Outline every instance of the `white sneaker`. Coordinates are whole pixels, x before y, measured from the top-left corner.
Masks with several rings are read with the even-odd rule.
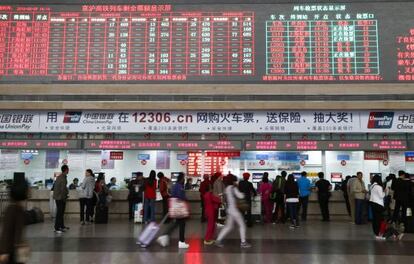
[[[382,236],[375,236],[375,239],[378,240],[386,240],[386,238]]]
[[[219,223],[216,224],[218,228],[220,228],[224,227],[224,225]]]
[[[189,244],[188,244],[184,242],[180,242],[179,240],[178,244],[178,248],[181,249],[188,249],[189,248]]]
[[[163,247],[167,247],[169,244],[169,237],[168,235],[164,235],[159,237],[158,237],[157,241],[160,246]]]

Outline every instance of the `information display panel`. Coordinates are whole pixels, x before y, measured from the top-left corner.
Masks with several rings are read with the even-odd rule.
[[[389,140],[367,141],[315,141],[311,140],[289,141],[281,141],[270,140],[266,141],[245,141],[245,150],[276,150],[274,151],[282,150],[301,150],[305,151],[316,150],[407,150],[407,142],[403,140]]]
[[[84,140],[84,149],[95,149],[118,150],[136,149],[151,150],[241,150],[242,145],[240,141],[166,141],[144,140]]]
[[[385,2],[302,3],[290,4],[147,4],[35,5],[0,5],[0,83],[182,83],[288,83],[317,82],[322,83],[345,82],[410,82],[414,80],[413,52],[414,38],[414,18],[412,14],[414,3],[408,2],[389,3]]]
[[[0,140],[0,149],[81,149],[81,140],[13,140]]]

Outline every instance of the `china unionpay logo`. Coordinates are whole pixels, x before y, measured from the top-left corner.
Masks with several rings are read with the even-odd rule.
[[[392,124],[394,116],[394,112],[370,112],[368,123],[368,128],[371,129],[388,129],[392,127]]]
[[[63,122],[66,123],[79,123],[82,115],[82,112],[65,112],[64,118]]]

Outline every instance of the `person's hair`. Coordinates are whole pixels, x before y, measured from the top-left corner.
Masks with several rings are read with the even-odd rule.
[[[351,179],[351,176],[349,175],[347,176],[346,176],[345,180],[347,180]]]
[[[263,175],[263,177],[268,177],[269,175],[269,173],[268,172],[264,172]]]
[[[163,172],[158,172],[157,175],[158,178],[161,179],[165,176],[164,175]]]
[[[181,181],[185,178],[185,174],[183,172],[179,172],[177,178],[177,183],[183,182]]]
[[[28,184],[26,180],[24,179],[25,180],[13,181],[13,182],[11,186],[9,194],[11,199],[16,202],[26,200],[28,197]]]
[[[114,180],[116,180],[116,177],[113,177],[109,180],[112,182]]]
[[[281,174],[281,175],[284,179],[285,177],[286,179],[287,173],[286,171],[282,171]]]
[[[92,176],[94,176],[93,171],[91,169],[87,169],[86,172],[90,174]]]
[[[306,171],[302,171],[301,174],[301,176],[307,176],[307,172]]]
[[[352,175],[351,179],[352,178],[356,178],[357,176],[356,175]]]
[[[393,180],[396,179],[396,175],[394,174],[389,174],[388,178],[389,176],[389,180]]]
[[[193,181],[192,177],[188,177],[187,180],[187,182],[192,182]]]
[[[263,175],[262,180],[262,182],[267,183],[269,182],[268,175],[269,174],[265,172]]]
[[[357,176],[360,175],[362,176],[364,174],[360,171],[358,171],[357,174]]]
[[[61,168],[61,172],[63,173],[68,171],[69,169],[68,165],[64,164],[66,165],[62,165]]]
[[[382,181],[382,179],[380,175],[376,174],[372,177],[371,182],[371,184],[377,183],[378,185],[382,187],[383,186]]]
[[[400,176],[404,176],[404,178],[406,174],[405,171],[401,170],[399,172],[398,170],[398,174],[399,178]]]
[[[207,184],[206,187],[205,191],[208,192],[212,191],[213,188],[212,188],[211,184]]]
[[[225,178],[224,176],[223,182],[226,187],[235,184],[233,183],[238,181],[238,180],[236,176],[231,174],[228,174]]]
[[[318,175],[319,178],[322,179],[324,178],[324,173],[323,172],[319,172]]]
[[[74,178],[73,181],[73,182],[78,181],[79,183],[79,179],[78,178]]]
[[[156,180],[156,172],[153,170],[151,170],[149,175],[148,182],[150,185],[153,185]]]
[[[291,183],[295,181],[294,175],[293,174],[289,174],[287,178],[287,182]]]
[[[97,180],[98,182],[102,180],[105,180],[105,174],[101,172],[98,174]]]

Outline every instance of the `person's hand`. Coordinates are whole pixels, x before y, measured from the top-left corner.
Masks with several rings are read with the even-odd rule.
[[[9,255],[7,254],[3,254],[1,255],[0,256],[0,263],[7,263],[9,259]]]

